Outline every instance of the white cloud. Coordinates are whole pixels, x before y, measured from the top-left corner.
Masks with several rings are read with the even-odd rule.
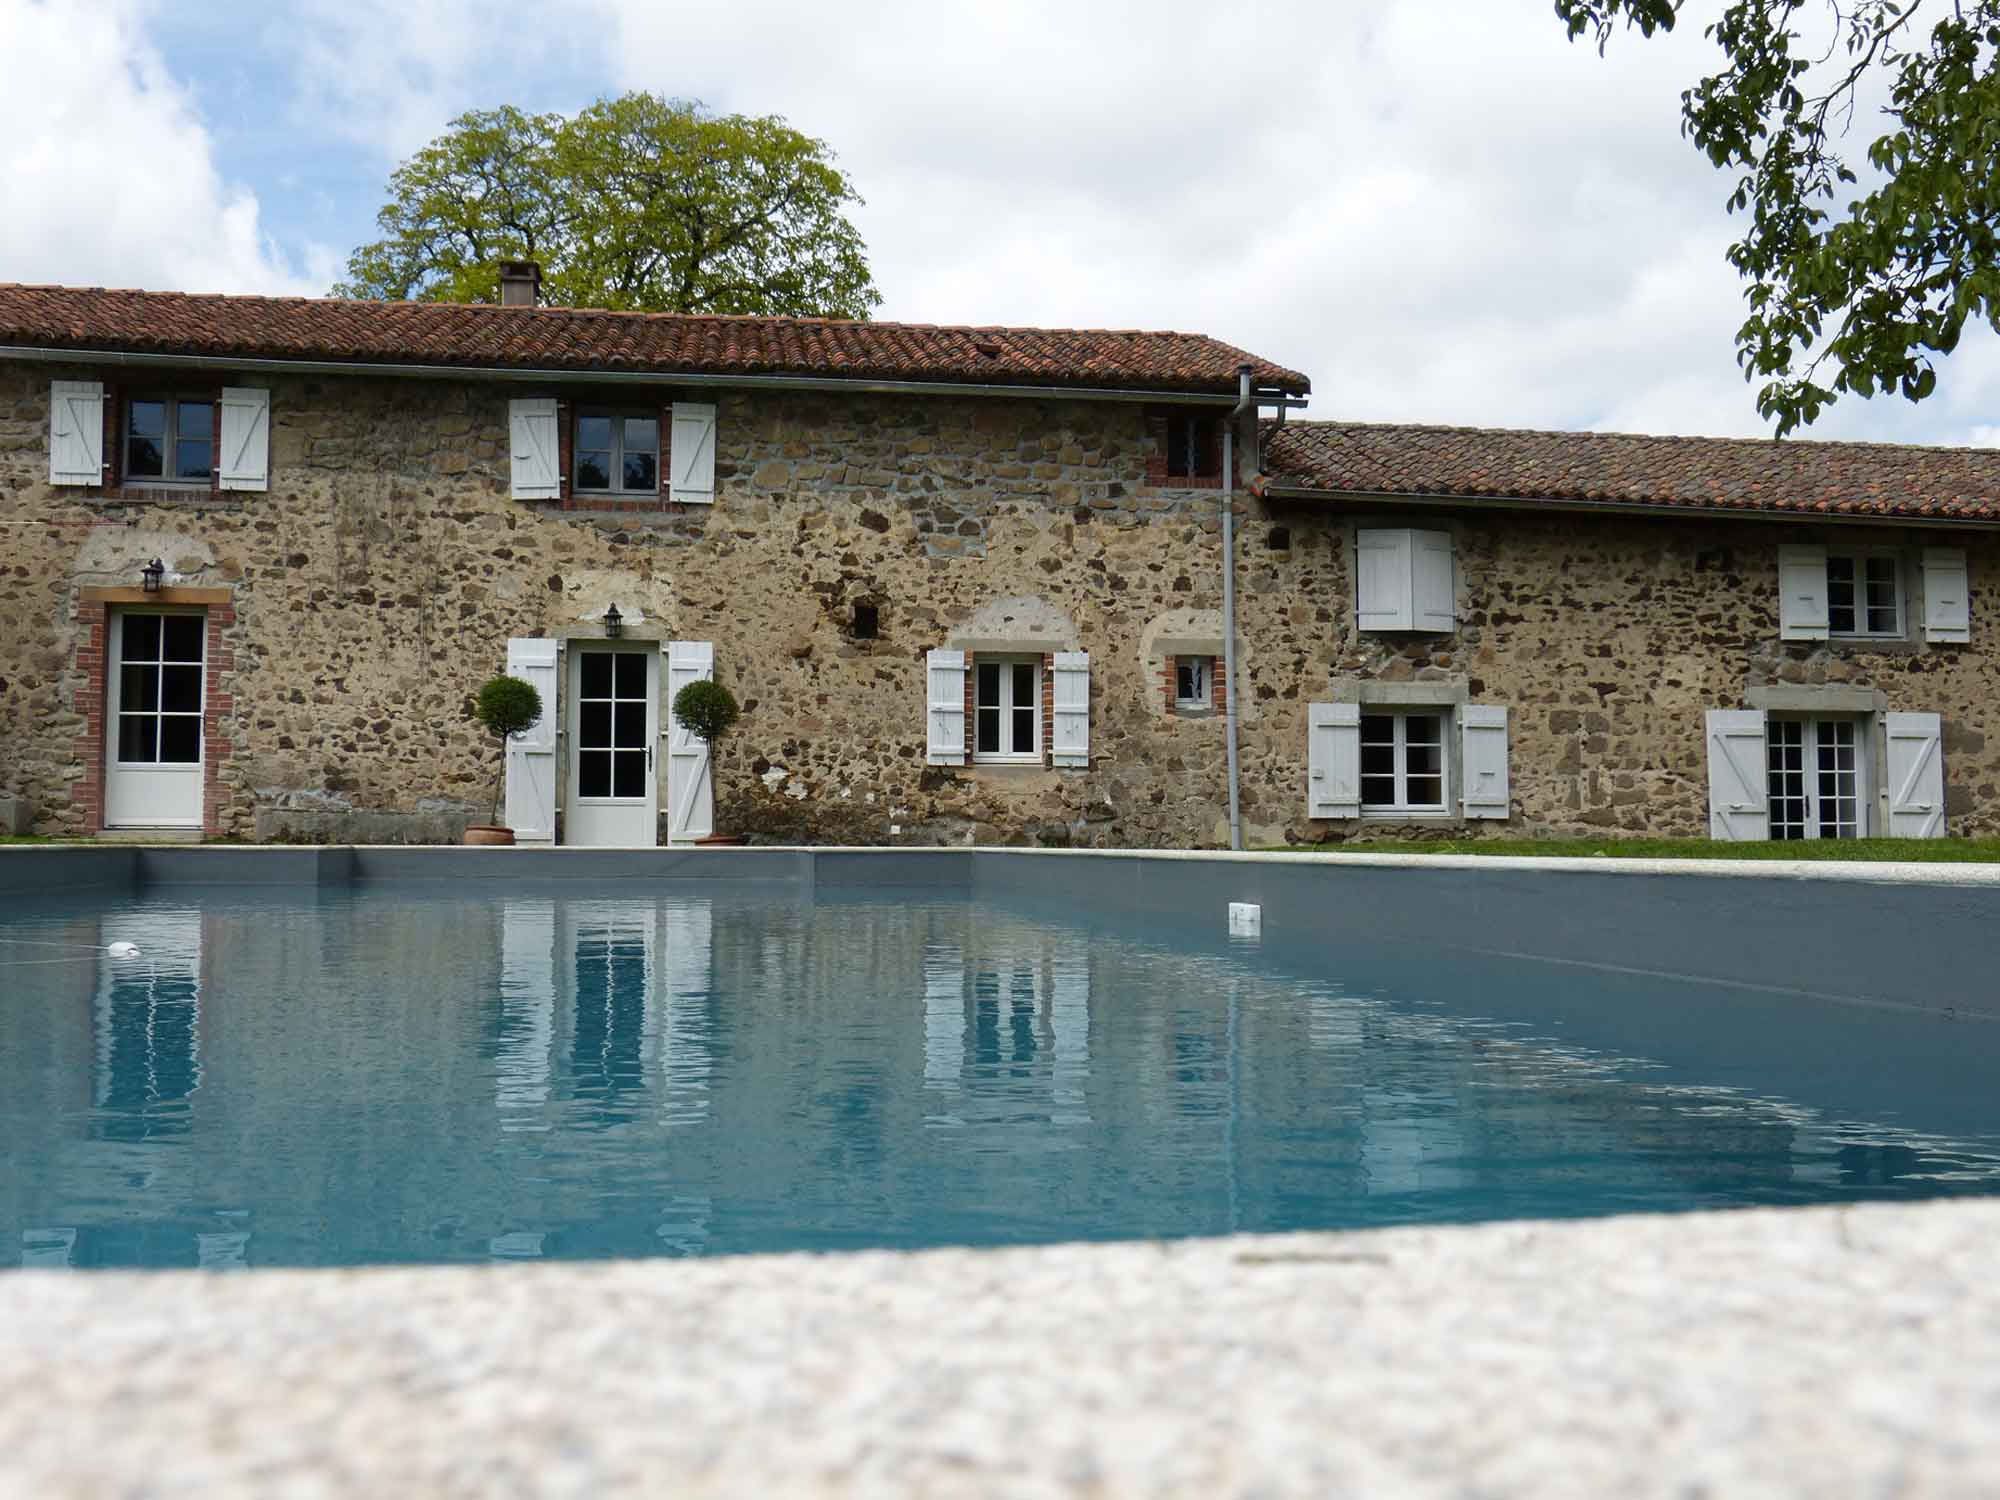
[[[212,143],[191,95],[167,74],[156,52],[145,43],[133,5],[72,0],[0,0],[0,57],[7,58],[7,86],[0,93],[0,239],[0,279],[196,290],[306,292],[324,287],[325,257],[308,249],[302,276],[261,233],[258,198],[246,187],[226,183],[216,168]]]

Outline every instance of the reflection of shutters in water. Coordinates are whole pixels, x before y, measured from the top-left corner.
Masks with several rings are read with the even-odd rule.
[[[539,1131],[549,1128],[543,1108],[548,1101],[554,1019],[555,903],[543,900],[509,900],[503,905],[501,987],[492,1043],[495,1101],[506,1131]]]
[[[575,1017],[571,1051],[572,1091],[577,1098],[608,1100],[645,1087],[643,1054],[645,1041],[647,999],[651,986],[651,928],[637,913],[598,912],[581,905],[573,910],[574,927]],[[650,905],[640,908],[650,917]]]
[[[1087,946],[1078,934],[1012,932],[987,937],[982,966],[966,974],[959,952],[936,946],[926,951],[925,1072],[926,1087],[963,1093],[949,1119],[954,1123],[1042,1122],[1063,1125],[1088,1122],[1090,972]]]
[[[199,1020],[201,913],[191,910],[131,912],[105,918],[99,927],[101,944],[132,943],[140,950],[138,958],[102,958],[95,1016],[94,1134],[102,1140],[137,1141],[184,1133],[189,1129],[189,1100],[201,1083]]]
[[[712,905],[706,898],[671,902],[663,912],[664,960],[662,1017],[659,1026],[659,1070],[663,1094],[661,1117],[668,1124],[692,1124],[707,1115],[710,1100],[709,1079],[712,1065],[710,1015],[713,999],[712,956]]]

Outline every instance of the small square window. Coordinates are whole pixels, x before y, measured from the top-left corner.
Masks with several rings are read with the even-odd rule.
[[[659,494],[659,424],[658,415],[585,408],[577,412],[573,432],[573,484],[576,492],[608,495],[655,496]]]
[[[1166,472],[1169,479],[1215,478],[1220,476],[1220,445],[1216,418],[1196,413],[1171,413],[1167,422]]]
[[[1871,552],[1827,555],[1827,632],[1832,636],[1895,638],[1904,635],[1900,561],[1894,553]]]
[[[1185,711],[1204,711],[1212,708],[1214,658],[1206,656],[1184,656],[1174,658],[1175,690],[1175,708]]]
[[[209,482],[213,473],[215,403],[209,400],[142,397],[126,402],[123,474],[130,479],[171,484],[203,485]]]

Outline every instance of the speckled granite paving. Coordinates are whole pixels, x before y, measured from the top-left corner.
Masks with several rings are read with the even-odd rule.
[[[1794,1210],[1028,1250],[343,1272],[0,1274],[0,1494],[10,1496],[924,1495],[1993,1496],[2000,1486],[2000,1201],[1949,1205]]]

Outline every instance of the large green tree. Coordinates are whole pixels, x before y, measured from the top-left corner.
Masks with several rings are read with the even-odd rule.
[[[2000,76],[2000,0],[1729,0],[1705,32],[1724,52],[1723,67],[1683,93],[1683,131],[1716,166],[1737,176],[1728,206],[1748,219],[1728,258],[1747,280],[1748,317],[1737,335],[1738,355],[1747,379],[1762,380],[1757,406],[1781,435],[1813,420],[1840,394],[1897,390],[1914,402],[1936,387],[1935,357],[1956,347],[1970,319],[2000,329]],[[1674,29],[1684,0],[1554,0],[1572,39],[1591,37],[1601,50],[1622,25],[1648,36]]]
[[[561,305],[659,311],[866,317],[879,302],[860,237],[846,211],[862,201],[826,144],[794,130],[778,117],[715,116],[693,103],[633,93],[600,101],[571,117],[503,108],[460,115],[446,132],[397,168],[377,221],[383,237],[356,250],[335,296],[495,302],[499,260],[519,258],[541,262],[545,299]]]

